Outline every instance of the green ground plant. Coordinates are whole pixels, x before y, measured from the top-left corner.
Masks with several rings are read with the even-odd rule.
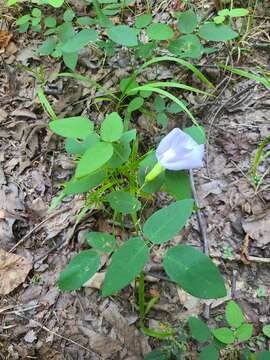
[[[231,300],[226,304],[225,313],[226,326],[219,327],[210,329],[201,319],[191,316],[188,320],[188,332],[182,327],[173,331],[171,328],[171,337],[161,344],[161,348],[157,349],[145,356],[144,360],[168,360],[185,358],[187,351],[188,341],[197,341],[201,349],[198,355],[198,360],[217,360],[225,358],[229,360],[236,360],[240,359],[247,360],[267,360],[270,356],[270,351],[265,351],[254,353],[249,349],[249,342],[252,337],[254,332],[253,325],[245,321],[244,315],[240,307],[235,301]],[[262,330],[263,334],[268,338],[270,337],[270,325],[265,325]]]
[[[221,10],[218,15],[211,21],[201,22],[200,18],[192,9],[181,13],[175,12],[178,29],[176,33],[169,24],[155,22],[150,12],[136,16],[133,26],[124,24],[114,25],[109,17],[123,11],[133,1],[114,1],[92,0],[96,13],[96,17],[84,16],[77,16],[75,11],[67,4],[59,0],[45,0],[39,2],[40,8],[34,7],[30,13],[23,15],[16,20],[20,32],[25,32],[31,29],[38,32],[43,30],[45,39],[38,50],[40,55],[62,58],[66,66],[71,70],[75,70],[78,60],[79,52],[87,46],[97,47],[101,48],[106,56],[111,56],[115,53],[117,45],[123,46],[134,52],[137,57],[146,60],[157,55],[160,50],[164,49],[173,55],[183,58],[199,60],[203,54],[208,54],[219,49],[206,46],[210,42],[227,42],[236,38],[240,35],[232,28],[231,19],[248,15],[248,10],[242,8],[228,9]],[[61,8],[63,16],[44,16],[44,5],[48,5],[54,8]],[[96,29],[97,25],[105,29],[107,36],[106,40],[101,39]],[[18,2],[14,0],[8,0],[6,4],[14,7]],[[144,42],[140,41],[142,32],[147,35],[148,41]]]
[[[198,206],[194,202],[188,172],[192,167],[187,166],[178,170],[162,167],[157,160],[157,153],[152,147],[143,153],[141,149],[141,140],[133,121],[139,112],[152,116],[163,130],[168,126],[167,114],[184,112],[194,125],[179,130],[188,144],[183,157],[187,156],[194,148],[202,149],[205,141],[204,130],[190,111],[184,97],[185,91],[210,96],[207,92],[179,81],[153,81],[139,84],[140,74],[149,67],[164,62],[172,62],[190,71],[211,91],[214,87],[192,62],[200,59],[202,55],[216,51],[212,43],[227,42],[238,38],[239,34],[233,27],[231,19],[248,15],[246,9],[231,9],[220,13],[212,19],[203,22],[192,9],[174,14],[177,21],[177,31],[167,24],[155,21],[148,3],[146,13],[137,15],[130,5],[134,2],[127,0],[94,0],[85,2],[86,7],[91,5],[96,12],[93,16],[80,16],[65,0],[40,0],[39,4],[33,6],[31,2],[27,3],[28,12],[16,19],[19,32],[41,32],[44,40],[38,50],[38,54],[61,60],[67,69],[55,76],[75,79],[99,90],[102,95],[97,95],[93,103],[107,108],[102,123],[96,124],[85,115],[59,118],[45,94],[46,77],[42,66],[36,70],[28,69],[38,80],[37,96],[50,119],[48,127],[51,132],[63,138],[66,151],[77,167],[71,179],[64,184],[61,193],[53,200],[50,209],[57,208],[65,197],[85,193],[85,204],[77,218],[78,223],[93,206],[111,218],[113,224],[119,224],[124,228],[127,221],[132,224],[128,241],[118,241],[114,230],[110,233],[91,231],[85,234],[85,248],[73,258],[60,275],[58,285],[62,291],[72,291],[80,288],[100,270],[102,255],[107,254],[110,258],[102,288],[102,296],[112,296],[134,281],[140,317],[139,327],[147,335],[170,340],[174,345],[167,344],[167,352],[179,356],[185,349],[185,336],[181,329],[176,333],[169,326],[158,332],[147,327],[147,316],[158,299],[155,297],[145,300],[144,269],[152,254],[164,244],[168,245],[162,261],[165,273],[177,284],[193,296],[205,299],[219,298],[227,295],[224,282],[216,265],[198,249],[189,245],[170,246],[170,240],[182,230]],[[143,65],[139,65],[129,76],[121,80],[115,88],[108,89],[89,78],[75,71],[81,51],[86,47],[103,49],[104,57],[113,56],[121,47],[131,56],[143,61]],[[237,344],[240,337],[251,326],[242,322],[238,326],[227,321],[232,328],[220,329],[211,332],[211,340],[232,345]],[[156,210],[147,218],[145,210],[154,199],[156,191],[165,191],[175,199],[166,207]],[[125,24],[123,13],[127,8],[135,14],[133,25]],[[199,319],[192,318],[190,322],[194,336],[197,326],[204,327]],[[17,0],[7,0],[5,5],[16,7],[18,11],[23,10]],[[120,14],[120,24],[115,25],[109,17]],[[202,352],[208,354],[215,348],[212,342]],[[142,42],[142,34],[147,36],[146,42]],[[169,149],[169,155],[173,154],[175,149]],[[165,51],[166,55],[160,56]]]

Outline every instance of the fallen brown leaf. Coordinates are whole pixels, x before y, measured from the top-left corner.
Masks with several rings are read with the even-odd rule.
[[[32,264],[28,263],[26,259],[20,256],[7,252],[0,248],[0,295],[4,295],[8,294],[22,283],[25,279],[29,272],[32,268]]]
[[[4,53],[13,35],[10,32],[3,30],[0,29],[0,54]]]
[[[245,239],[244,237],[243,245],[242,245],[240,258],[244,264],[248,265],[250,264],[249,257],[249,249],[250,239],[251,241],[249,234],[246,234]]]

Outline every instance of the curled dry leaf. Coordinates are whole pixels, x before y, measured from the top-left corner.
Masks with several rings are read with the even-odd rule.
[[[22,283],[25,279],[32,267],[32,265],[24,258],[15,254],[9,253],[0,248],[0,295],[4,295],[8,294]]]

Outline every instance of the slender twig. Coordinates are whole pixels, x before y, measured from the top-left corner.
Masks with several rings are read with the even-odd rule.
[[[38,321],[31,319],[32,323],[33,322],[42,329],[57,337],[65,340],[87,351],[88,352],[92,353],[92,351],[88,348],[69,338],[61,335],[57,333],[52,330],[51,330],[40,323]],[[18,311],[13,312],[18,316],[29,321],[31,320],[27,317],[19,313],[21,312]]]

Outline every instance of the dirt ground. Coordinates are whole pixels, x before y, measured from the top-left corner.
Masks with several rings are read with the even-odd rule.
[[[103,267],[98,276],[83,289],[69,293],[61,293],[57,286],[58,277],[72,256],[85,247],[83,234],[88,230],[111,231],[111,219],[104,218],[95,207],[76,225],[76,216],[83,203],[83,196],[67,197],[63,204],[51,213],[47,211],[52,199],[59,193],[62,183],[70,178],[74,170],[74,163],[64,150],[62,141],[47,129],[49,119],[42,109],[36,97],[37,84],[33,76],[17,67],[17,62],[30,67],[37,67],[42,61],[50,78],[47,93],[56,112],[60,117],[87,114],[97,125],[103,117],[103,110],[98,111],[92,104],[95,93],[78,82],[56,78],[52,73],[60,70],[61,65],[36,56],[34,49],[40,41],[38,37],[15,33],[14,18],[7,17],[4,23],[13,36],[0,60],[0,248],[25,258],[31,269],[22,284],[0,299],[1,330],[0,335],[0,358],[5,359],[83,359],[138,360],[158,345],[158,341],[149,338],[140,333],[136,326],[138,318],[133,285],[113,297],[102,298],[99,291],[107,259],[103,258]],[[177,326],[192,314],[203,314],[211,325],[216,317],[223,313],[225,301],[233,297],[242,307],[248,320],[254,324],[255,335],[250,346],[257,350],[266,344],[256,336],[261,330],[262,324],[270,323],[270,247],[270,190],[270,177],[266,175],[259,189],[255,191],[250,175],[251,164],[260,140],[270,132],[269,110],[270,106],[270,92],[258,84],[219,70],[216,64],[229,59],[225,48],[220,52],[200,61],[200,68],[217,87],[217,96],[212,99],[187,95],[191,110],[205,127],[208,139],[204,168],[194,173],[195,185],[207,232],[209,254],[218,265],[226,280],[229,297],[211,303],[196,299],[177,288],[174,284],[151,277],[147,277],[147,293],[158,293],[160,298],[149,318],[149,326],[159,329],[159,321]],[[103,59],[96,54],[82,54],[79,67],[81,72],[108,86],[116,83],[133,69],[124,51],[115,58],[108,59],[104,68],[99,67]],[[250,51],[242,53],[239,62],[233,64],[252,70],[259,66],[270,69],[269,49],[257,45],[270,39],[270,19],[258,23],[258,27],[248,37],[245,45]],[[185,230],[172,241],[176,243],[185,242],[202,249],[204,240],[194,214]],[[167,64],[149,70],[144,76],[149,78],[154,75],[158,79],[170,79],[180,72],[178,66]],[[147,123],[147,119],[139,114],[135,124],[147,142],[160,131]],[[163,248],[152,259],[147,271],[161,274],[160,264]],[[186,117],[180,114],[172,116],[170,126],[188,124]],[[191,343],[187,359],[198,359]],[[269,160],[260,165],[260,173],[264,173],[270,165]],[[189,84],[197,84],[191,74],[184,74]],[[125,239],[129,234],[118,228],[118,235]],[[168,200],[160,193],[156,205]]]

